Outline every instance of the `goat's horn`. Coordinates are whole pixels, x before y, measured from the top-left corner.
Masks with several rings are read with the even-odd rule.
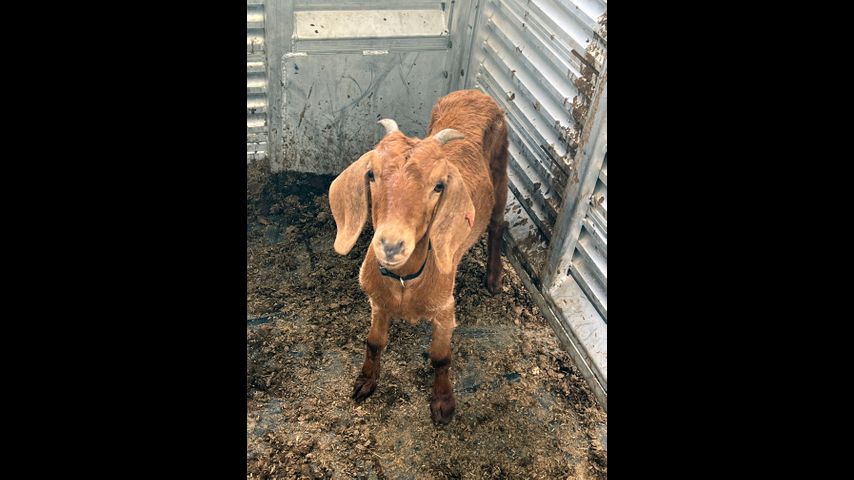
[[[382,119],[376,122],[384,127],[386,131],[386,135],[399,130],[397,123],[391,119]]]
[[[444,129],[433,136],[439,143],[444,144],[454,140],[463,139],[464,135],[460,132],[456,130],[448,128],[450,129]]]

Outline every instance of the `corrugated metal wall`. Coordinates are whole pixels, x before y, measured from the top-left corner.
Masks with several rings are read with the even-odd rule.
[[[479,0],[466,85],[489,93],[507,113],[510,141],[510,191],[506,216],[509,227],[506,238],[513,262],[565,344],[575,358],[604,405],[607,394],[607,236],[607,169],[604,159],[607,105],[606,64],[606,2],[595,0]]]
[[[266,156],[268,143],[267,120],[267,69],[264,18],[264,0],[247,0],[247,163]]]

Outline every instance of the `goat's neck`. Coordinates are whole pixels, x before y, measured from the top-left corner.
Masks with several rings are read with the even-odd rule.
[[[400,276],[406,276],[416,273],[425,263],[425,260],[429,252],[428,248],[429,240],[426,234],[416,245],[412,253],[406,263],[400,267],[393,270],[394,273]],[[425,264],[425,270],[427,268]]]

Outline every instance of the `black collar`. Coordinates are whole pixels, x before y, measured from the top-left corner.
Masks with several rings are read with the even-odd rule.
[[[429,257],[429,253],[432,248],[431,244],[428,240],[428,253],[425,257],[424,262],[420,268],[416,273],[408,275],[402,277],[392,272],[384,267],[380,265],[379,270],[382,275],[396,279],[400,281],[402,288],[406,288],[404,282],[410,280],[417,278],[422,272],[426,264]]]

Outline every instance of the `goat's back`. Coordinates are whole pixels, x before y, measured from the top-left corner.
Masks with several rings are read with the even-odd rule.
[[[452,128],[464,134],[466,138],[461,142],[452,142],[449,146],[460,145],[460,155],[452,157],[452,161],[465,169],[480,170],[480,165],[465,165],[472,162],[481,162],[488,172],[493,185],[501,185],[501,175],[506,176],[506,155],[500,154],[507,149],[507,132],[503,112],[495,101],[488,95],[476,89],[455,91],[441,98],[433,108],[427,135],[432,135],[446,128]],[[467,143],[475,148],[479,155],[464,146]]]

